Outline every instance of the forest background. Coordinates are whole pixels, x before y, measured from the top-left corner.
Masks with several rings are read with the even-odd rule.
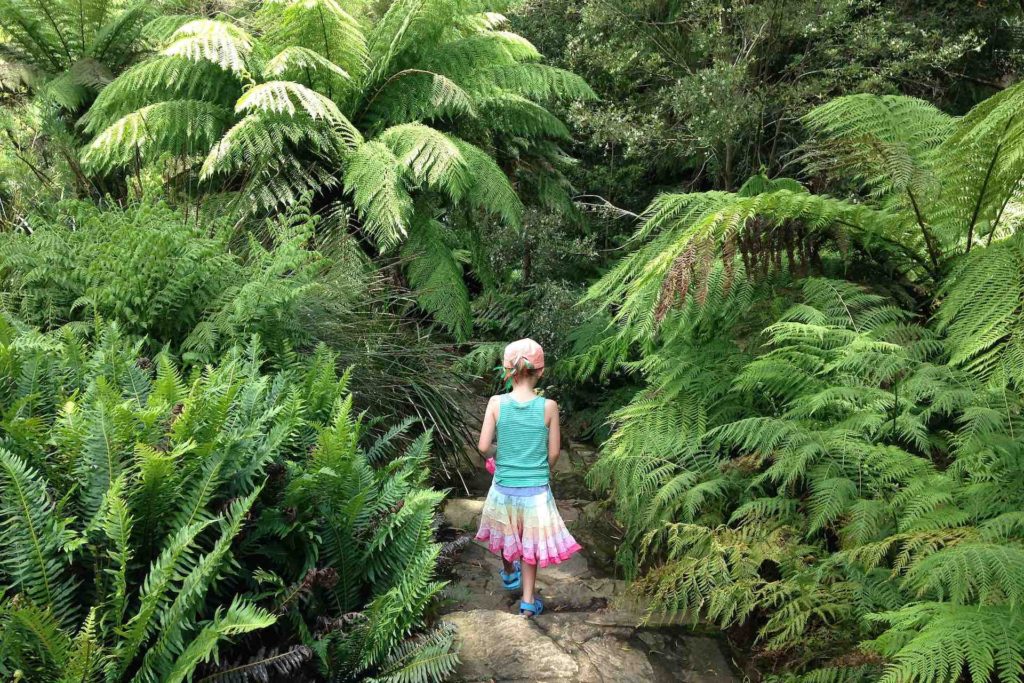
[[[28,680],[262,680],[266,677],[440,681],[455,668],[452,631],[434,617],[454,547],[438,540],[439,490],[459,485],[467,431],[459,399],[487,382],[504,341],[531,335],[556,359],[542,389],[560,402],[576,436],[601,446],[589,480],[620,528],[619,566],[652,613],[685,612],[722,628],[755,675],[790,680],[1017,681],[1024,672],[1024,453],[1019,445],[1024,367],[1021,339],[1024,254],[1018,232],[1024,159],[1021,72],[1024,7],[1019,2],[826,0],[527,0],[511,3],[447,0],[135,3],[122,0],[0,0],[0,514],[5,528],[0,553],[0,674]]]

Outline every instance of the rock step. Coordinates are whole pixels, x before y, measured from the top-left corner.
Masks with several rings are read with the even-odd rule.
[[[666,681],[682,681],[696,683],[734,683],[736,680],[714,639],[637,629],[603,613],[546,613],[529,620],[500,610],[476,609],[448,614],[443,618],[456,626],[462,663],[455,679],[467,682],[576,681],[591,683],[646,683]]]

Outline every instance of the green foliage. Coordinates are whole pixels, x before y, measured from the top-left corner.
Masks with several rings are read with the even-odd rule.
[[[963,365],[975,373],[1002,383],[1013,381],[1019,385],[1024,376],[1024,358],[1021,354],[1020,341],[1022,326],[1019,294],[1024,286],[1021,282],[1021,237],[1015,233],[1006,239],[996,242],[987,248],[974,251],[956,267],[944,284],[942,304],[937,311],[937,325],[947,334],[952,362]]]
[[[31,88],[60,107],[72,111],[87,103],[145,48],[146,24],[158,14],[160,3],[125,0],[94,0],[90,2],[30,0],[26,2],[4,0],[0,5],[0,25],[4,40],[0,44],[0,72],[5,70],[15,75],[13,80]]]
[[[633,239],[641,245],[592,286],[585,301],[605,306],[618,305],[615,318],[626,334],[649,339],[670,308],[691,295],[700,302],[706,297],[711,264],[720,260],[730,277],[740,259],[748,276],[784,270],[800,275],[812,270],[822,271],[822,251],[856,252],[856,256],[885,270],[908,296],[922,298],[936,293],[946,272],[985,237],[987,244],[999,233],[1007,205],[1014,199],[1022,172],[1016,150],[1015,119],[1001,107],[1017,101],[1024,89],[1017,84],[980,104],[966,116],[954,120],[917,99],[860,95],[840,98],[814,110],[804,119],[813,136],[806,146],[811,172],[824,172],[864,192],[871,200],[845,199],[810,193],[792,181],[753,179],[735,193],[715,192],[661,195],[652,203]],[[996,254],[984,258],[985,267],[966,266],[971,275],[961,279],[966,294],[979,291],[979,280],[998,267]],[[989,342],[978,338],[955,342],[967,345],[962,359],[980,354]],[[958,330],[984,336],[977,324],[966,321]],[[961,315],[962,306],[954,303],[945,316],[948,322]],[[996,314],[1005,320],[1013,315],[1006,302]]]
[[[305,192],[315,192],[358,220],[359,229],[384,253],[407,241],[408,276],[419,303],[461,341],[468,337],[469,299],[454,253],[462,247],[453,238],[435,239],[439,230],[452,231],[453,218],[443,213],[479,212],[499,220],[511,231],[520,228],[523,206],[500,163],[544,165],[553,179],[560,177],[551,162],[560,155],[553,142],[567,137],[565,126],[543,106],[548,102],[594,96],[581,78],[539,62],[539,54],[525,39],[501,29],[505,18],[467,0],[392,2],[381,16],[347,10],[332,0],[315,2],[262,3],[248,25],[226,18],[198,19],[179,26],[154,55],[111,82],[82,120],[85,131],[94,136],[82,155],[84,166],[99,176],[136,164],[175,159],[166,172],[214,190],[238,189],[258,207],[269,209],[292,203]]]
[[[442,495],[426,488],[429,433],[394,454],[397,430],[368,449],[361,419],[354,416],[346,378],[336,376],[334,357],[322,348],[310,361],[273,374],[265,372],[260,347],[231,348],[221,362],[184,376],[166,352],[151,360],[139,356],[140,346],[113,326],[102,326],[95,336],[83,336],[69,327],[44,336],[3,317],[0,321],[0,399],[6,407],[0,430],[0,517],[5,532],[0,567],[5,596],[0,607],[0,670],[42,680],[185,680],[208,674],[212,680],[258,680],[270,670],[285,673],[314,665],[339,680],[377,673],[395,680],[438,680],[453,667],[452,633],[445,628],[407,640],[424,626],[424,612],[443,584],[433,578],[440,546],[433,541],[434,516]],[[241,635],[260,633],[277,648],[267,654]]]
[[[228,249],[235,230],[229,221],[221,219],[201,227],[163,203],[142,203],[123,210],[103,210],[82,201],[60,208],[55,218],[28,217],[31,233],[1,235],[0,273],[4,286],[4,307],[23,320],[48,328],[99,317],[118,321],[127,333],[149,337],[158,348],[166,343],[198,360],[208,360],[237,341],[258,333],[272,348],[281,349],[297,325],[298,304],[311,298],[327,262],[309,248],[314,222],[299,209],[268,224],[269,247],[250,237],[239,255]]]
[[[187,388],[164,357],[155,377],[135,365],[135,348],[111,327],[93,345],[68,332],[61,338],[18,333],[4,320],[0,343],[4,371],[0,381],[9,411],[0,435],[3,481],[0,485],[6,534],[3,579],[7,589],[3,613],[4,668],[48,680],[77,675],[88,680],[100,675],[110,680],[182,680],[213,655],[224,637],[270,627],[276,618],[247,599],[219,602],[214,588],[230,574],[232,549],[262,487],[262,474],[276,446],[271,435],[256,439],[217,426],[246,412],[241,397],[260,390],[251,364],[247,391],[240,391],[246,382],[232,377],[244,368],[241,355]],[[250,416],[255,423],[273,423],[275,410],[268,405]],[[215,445],[233,452],[205,459]],[[20,380],[34,372],[31,384]],[[67,492],[57,501],[54,491]]]
[[[784,660],[808,680],[857,679],[957,681],[965,670],[972,681],[1015,680],[1024,662],[1012,623],[1022,618],[1018,593],[1022,589],[1021,534],[1013,520],[1023,500],[1018,465],[1019,395],[991,389],[946,360],[942,341],[885,298],[839,280],[807,279],[797,302],[762,333],[760,342],[734,342],[753,313],[746,284],[724,296],[721,271],[716,272],[704,307],[694,302],[664,322],[655,352],[637,363],[647,386],[612,418],[616,428],[590,478],[610,491],[629,534],[619,556],[625,567],[640,567],[635,589],[648,597],[651,617],[680,610],[726,627],[749,623],[756,628],[759,655]]]
[[[0,234],[0,308],[47,330],[66,324],[85,329],[98,317],[117,322],[124,332],[146,338],[147,356],[166,348],[190,365],[215,361],[224,350],[258,333],[274,364],[289,365],[297,352],[325,343],[335,350],[342,366],[355,366],[352,387],[362,405],[393,424],[413,414],[435,431],[440,453],[451,457],[461,452],[463,426],[453,402],[456,392],[447,353],[399,315],[402,305],[345,238],[330,240],[315,238],[316,221],[301,204],[243,235],[231,217],[212,206],[196,215],[175,210],[162,202],[143,202],[120,209],[100,209],[86,202],[76,200],[24,217],[30,231]],[[461,284],[461,280],[440,280],[441,285]]]
[[[642,389],[611,417],[613,432],[590,476],[593,484],[610,491],[627,534],[619,559],[636,576],[635,589],[649,599],[650,616],[683,611],[726,627],[753,629],[757,657],[786,662],[789,680],[1010,681],[1019,678],[1024,656],[1016,631],[1022,586],[1019,451],[1021,367],[1017,344],[1021,289],[1014,215],[1021,177],[1016,118],[1001,107],[1020,98],[1021,86],[1011,86],[962,117],[950,117],[925,102],[904,97],[860,95],[839,98],[811,111],[804,120],[812,136],[803,149],[808,171],[851,196],[846,200],[809,192],[792,180],[754,177],[737,191],[661,195],[651,205],[634,237],[635,248],[591,287],[584,303],[610,308],[604,331],[572,362],[579,378],[618,370],[640,373]],[[932,326],[913,309],[936,312]],[[790,301],[781,314],[765,301]],[[847,278],[806,277],[810,272]]]
[[[553,63],[584,76],[601,97],[597,104],[573,108],[566,114],[577,141],[575,153],[583,162],[573,176],[582,189],[636,212],[660,189],[680,186],[734,191],[750,175],[789,173],[790,153],[803,139],[798,118],[824,100],[853,93],[923,97],[946,110],[961,112],[1011,81],[1020,73],[1020,8],[1010,0],[989,2],[966,11],[962,4],[951,0],[924,3],[905,0],[832,2],[793,0],[723,4],[710,0],[620,0],[523,0],[514,14],[514,23]]]

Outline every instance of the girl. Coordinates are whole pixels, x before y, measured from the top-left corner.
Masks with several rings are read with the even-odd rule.
[[[502,359],[506,380],[512,379],[511,392],[490,399],[484,418],[478,446],[481,453],[487,454],[497,432],[496,473],[483,508],[477,540],[487,542],[490,551],[502,557],[504,567],[500,574],[506,589],[514,590],[522,586],[521,615],[528,617],[542,613],[543,603],[535,595],[537,568],[566,560],[581,548],[565,527],[549,487],[549,474],[560,453],[559,417],[557,404],[536,394],[534,390],[544,368],[544,356],[541,346],[528,338],[507,345]]]

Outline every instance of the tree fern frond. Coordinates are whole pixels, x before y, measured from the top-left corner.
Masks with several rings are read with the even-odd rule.
[[[521,63],[516,65],[491,67],[477,70],[463,80],[463,85],[471,92],[479,96],[498,95],[502,90],[534,100],[549,101],[595,100],[597,96],[585,81],[573,73],[548,65],[532,63]]]
[[[170,100],[146,106],[114,122],[92,141],[82,154],[82,162],[87,167],[101,173],[116,167],[130,164],[137,154],[147,161],[165,152],[183,156],[201,154],[211,147],[220,136],[229,120],[229,112],[223,106],[194,100]]]
[[[207,61],[239,76],[245,76],[251,71],[250,58],[254,42],[252,37],[244,30],[230,22],[206,19],[198,19],[184,24],[171,35],[170,44],[163,50],[163,54],[170,57],[179,56],[194,61]]]
[[[408,190],[404,166],[390,149],[380,142],[371,141],[359,145],[347,159],[344,183],[346,191],[352,194],[354,204],[362,219],[365,230],[385,249],[395,246],[406,236],[413,211],[413,202]]]
[[[479,107],[482,115],[491,121],[495,130],[505,135],[535,137],[547,137],[562,140],[570,140],[570,133],[564,123],[545,108],[524,97],[510,93],[504,93],[497,95],[479,99]]]
[[[237,113],[247,113],[251,110],[280,114],[294,117],[300,109],[314,121],[323,120],[331,124],[333,129],[346,144],[353,146],[362,139],[360,133],[342,113],[335,103],[322,94],[293,81],[268,81],[255,86],[247,90],[234,106]]]
[[[220,104],[226,107],[230,107],[241,93],[235,78],[211,64],[202,63],[196,64],[183,57],[171,57],[157,56],[130,68],[101,91],[96,100],[80,121],[88,133],[98,133],[118,119],[158,100],[201,100]]]
[[[472,181],[466,163],[455,140],[440,131],[424,125],[412,123],[395,126],[384,131],[377,139],[391,150],[415,180],[445,192],[455,201],[461,201]]]
[[[290,78],[303,77],[310,78],[315,75],[323,79],[316,82],[323,89],[328,89],[333,85],[337,87],[352,79],[351,75],[342,68],[319,53],[302,46],[293,45],[284,48],[267,62],[262,71],[269,76]],[[314,83],[308,81],[307,86],[313,87]]]
[[[465,193],[465,199],[470,205],[500,216],[508,226],[515,228],[521,225],[524,207],[508,178],[491,156],[475,146],[458,139],[453,139],[460,156],[464,161],[470,182]]]
[[[417,301],[423,309],[431,313],[458,339],[468,339],[471,322],[469,294],[463,281],[461,265],[455,258],[443,235],[443,226],[434,220],[417,218],[409,236],[402,248],[402,256],[408,260],[407,271],[410,283],[415,289]]]
[[[354,77],[362,74],[366,65],[367,54],[366,37],[359,21],[345,10],[337,0],[291,0],[287,2],[266,3],[261,7],[258,17],[259,23],[266,27],[269,42],[281,49],[290,46],[299,46],[312,50]]]
[[[441,74],[418,69],[406,69],[391,76],[375,95],[365,114],[370,121],[393,125],[433,119],[453,118],[475,115],[475,107],[471,98],[456,82]]]

